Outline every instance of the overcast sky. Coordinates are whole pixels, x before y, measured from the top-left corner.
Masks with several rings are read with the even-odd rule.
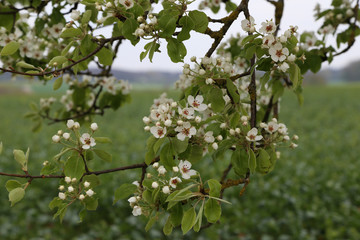
[[[140,62],[139,55],[143,51],[143,47],[148,41],[141,40],[135,47],[131,45],[129,41],[125,41],[121,46],[119,50],[119,57],[115,60],[114,68],[135,71],[155,70],[176,71],[181,71],[183,63],[172,63],[166,52],[166,41],[162,41],[161,49],[162,53],[155,53],[152,64],[147,58]],[[316,31],[322,22],[315,22],[313,9],[318,1],[310,0],[285,0],[285,4],[283,18],[281,24],[281,29],[285,30],[290,25],[298,25],[300,33],[304,31]],[[202,57],[210,47],[212,43],[212,39],[208,36],[196,33],[192,30],[191,35],[192,38],[184,42],[187,48],[187,55],[184,62],[189,62],[189,58],[192,56]],[[250,13],[255,19],[255,21],[258,26],[267,19],[274,18],[274,9],[272,5],[263,0],[250,0]],[[340,68],[353,61],[360,59],[359,53],[360,51],[360,42],[358,39],[351,50],[343,55],[335,58],[331,65],[334,68]],[[240,22],[245,17],[242,13],[239,18],[228,31],[226,38],[237,33],[241,29]],[[209,16],[216,18],[224,17],[225,11],[219,14],[215,15],[210,12],[207,12]],[[320,0],[322,8],[330,5],[331,0]],[[197,6],[200,1],[196,1],[191,5]],[[334,39],[330,39],[333,44]],[[327,64],[322,65],[327,67]]]

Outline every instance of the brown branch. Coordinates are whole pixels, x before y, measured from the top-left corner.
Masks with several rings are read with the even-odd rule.
[[[241,2],[235,10],[228,16],[223,19],[224,24],[220,30],[216,32],[212,32],[211,35],[209,34],[213,39],[214,37],[214,41],[211,47],[205,55],[207,57],[211,57],[211,56],[218,46],[225,35],[229,28],[232,24],[238,17],[240,13],[246,9],[247,9],[248,3],[249,0],[242,0]]]
[[[220,183],[223,184],[232,167],[232,166],[231,162],[228,166],[223,172],[222,179],[221,177]]]
[[[21,75],[32,76],[44,76],[53,74],[57,74],[71,68],[72,67],[88,59],[93,56],[97,53],[104,47],[106,43],[111,42],[125,38],[121,36],[120,37],[116,37],[105,39],[100,39],[98,44],[99,44],[97,48],[92,52],[86,56],[77,61],[76,61],[69,65],[60,69],[57,69],[52,71],[37,73],[29,73],[21,72],[14,70],[4,68],[0,68],[0,70],[4,72],[8,72]]]

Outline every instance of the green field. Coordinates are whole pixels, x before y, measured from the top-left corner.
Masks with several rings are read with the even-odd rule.
[[[251,177],[251,182],[243,196],[239,197],[240,187],[229,189],[224,198],[234,204],[224,205],[221,223],[197,234],[191,232],[183,238],[179,229],[167,239],[278,239],[317,239],[360,239],[360,149],[360,115],[359,86],[321,87],[306,87],[304,91],[305,103],[301,108],[298,104],[295,95],[288,93],[282,100],[280,120],[288,124],[289,132],[300,135],[299,146],[296,150],[284,149],[275,170],[266,176],[256,175]],[[112,202],[115,189],[123,183],[139,179],[140,169],[130,172],[113,173],[101,176],[102,185],[97,192],[100,198],[99,207],[96,212],[89,212],[83,223],[78,223],[78,212],[81,208],[70,208],[62,224],[53,219],[48,204],[57,193],[58,180],[34,180],[28,189],[24,200],[11,209],[4,184],[9,178],[0,176],[0,239],[29,240],[52,239],[166,239],[162,233],[161,222],[146,233],[144,229],[147,220],[142,217],[133,217],[127,202],[122,201],[113,206]],[[42,92],[31,95],[15,94],[0,94],[0,139],[4,144],[4,151],[0,158],[0,172],[22,173],[12,156],[12,149],[22,149],[31,148],[29,173],[39,174],[43,160],[49,160],[61,149],[50,141],[58,129],[64,129],[65,125],[58,124],[44,127],[40,133],[31,133],[32,122],[22,117],[28,110],[28,103],[50,93]],[[113,163],[106,163],[95,160],[90,164],[91,168],[99,170],[143,161],[145,142],[149,135],[143,131],[142,117],[146,115],[154,97],[160,94],[160,90],[147,91],[138,89],[132,92],[132,103],[115,112],[108,111],[104,118],[96,119],[100,127],[98,135],[111,137],[113,144],[107,148],[113,153]],[[207,168],[204,162],[196,164],[195,169],[199,169],[204,177],[218,176],[229,162],[213,162],[207,158],[206,163],[215,167]],[[177,93],[172,91],[172,96],[177,97]]]

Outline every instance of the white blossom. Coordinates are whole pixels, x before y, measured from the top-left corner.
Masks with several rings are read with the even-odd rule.
[[[128,201],[130,204],[135,203],[137,202],[137,198],[133,196],[134,197],[130,197],[128,200]]]
[[[273,133],[275,133],[278,129],[278,125],[275,121],[272,121],[268,122],[268,123],[265,128],[266,131],[272,134]]]
[[[284,62],[279,66],[279,67],[282,72],[286,72],[289,68],[289,67],[288,63]]]
[[[133,216],[138,216],[142,214],[142,210],[140,206],[134,206],[134,207],[132,212]]]
[[[91,134],[85,133],[80,137],[80,141],[83,145],[82,146],[83,149],[90,149],[90,147],[92,147],[96,145],[95,141],[96,140],[89,135]]]
[[[293,62],[296,60],[296,56],[294,54],[290,54],[287,58],[288,61]]]
[[[182,175],[182,178],[187,179],[188,179],[192,176],[197,174],[195,170],[191,169],[192,164],[189,161],[185,160],[186,161],[180,160],[179,167],[180,171]]]
[[[196,134],[196,128],[192,126],[191,125],[189,122],[184,122],[182,126],[177,126],[174,130],[178,132],[177,137],[179,140],[184,141],[186,137],[192,138],[191,137],[191,136]]]
[[[71,186],[68,187],[68,192],[73,192],[74,190],[75,189]]]
[[[84,183],[84,187],[87,188],[90,186],[90,182],[85,181]]]
[[[284,61],[289,54],[289,50],[285,47],[283,48],[282,44],[278,42],[274,45],[270,47],[269,52],[269,53],[271,56],[272,60],[276,62],[280,61],[280,62]]]
[[[264,22],[261,23],[262,26],[259,30],[259,32],[266,34],[271,34],[275,32],[276,31],[276,27],[275,23],[271,20],[270,21]]]
[[[126,9],[129,9],[133,7],[134,5],[134,1],[132,0],[119,0],[119,3],[123,5]]]
[[[214,135],[213,137],[213,132],[211,131],[209,131],[205,133],[204,138],[205,142],[209,143],[213,143],[215,140]]]
[[[249,32],[253,32],[255,31],[255,27],[253,26],[255,25],[254,21],[255,21],[253,17],[251,16],[249,17],[250,21],[246,19],[242,20],[241,22],[241,26],[244,31]]]
[[[174,177],[169,180],[169,184],[172,188],[176,188],[178,183],[182,182],[182,180],[178,177]]]
[[[156,162],[152,165],[154,168],[158,168],[159,167],[159,163],[157,162]]]
[[[182,109],[179,107],[178,106],[178,111],[180,115],[188,119],[194,119],[194,108],[190,108],[186,107]]]
[[[163,138],[166,134],[166,127],[156,126],[154,126],[150,128],[150,132],[156,137],[154,138]]]
[[[189,95],[187,99],[189,104],[196,110],[199,111],[203,111],[207,109],[207,105],[202,103],[204,99],[202,95],[197,95],[195,98],[191,95]]]
[[[80,18],[80,11],[74,10],[73,9],[70,15],[70,19],[71,18],[75,21],[79,20]]]
[[[62,133],[64,134],[62,135],[65,140],[68,140],[70,137],[70,133],[64,132],[66,133]]]
[[[218,149],[218,145],[215,141],[212,145],[212,147],[215,151],[216,150]]]
[[[264,137],[263,136],[259,135],[257,135],[258,133],[258,129],[256,128],[252,128],[247,134],[246,138],[248,141],[255,142],[260,140]]]

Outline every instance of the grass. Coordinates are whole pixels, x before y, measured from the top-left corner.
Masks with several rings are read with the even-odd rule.
[[[358,170],[360,166],[358,145],[360,141],[360,103],[358,99],[359,86],[306,87],[304,91],[305,105],[299,108],[295,95],[289,93],[282,99],[281,112],[281,120],[287,124],[290,132],[300,135],[299,148],[295,150],[284,149],[275,170],[266,176],[257,175],[253,176],[244,196],[239,197],[240,186],[226,192],[225,199],[231,201],[233,205],[223,205],[223,215],[220,223],[199,234],[190,233],[183,239],[349,239],[360,239],[360,177]],[[52,219],[52,213],[47,206],[53,197],[57,195],[58,180],[34,181],[27,191],[25,199],[14,207],[10,208],[4,183],[10,178],[0,177],[0,235],[2,239],[161,239],[165,238],[161,232],[161,223],[147,233],[144,231],[145,219],[133,217],[126,201],[120,202],[112,206],[114,190],[124,182],[131,182],[139,177],[141,171],[137,171],[109,174],[101,177],[102,185],[97,193],[100,198],[99,210],[95,212],[89,212],[83,223],[79,224],[77,214],[80,208],[69,211],[62,225]],[[12,149],[24,149],[31,147],[30,172],[34,174],[40,171],[42,162],[49,159],[59,151],[59,147],[51,143],[51,137],[59,128],[65,128],[61,124],[44,127],[40,133],[34,134],[29,131],[32,123],[21,117],[28,109],[28,103],[49,93],[41,92],[33,95],[0,95],[0,139],[4,144],[4,152],[0,157],[0,171],[21,172],[12,156]],[[144,90],[137,88],[132,95],[133,101],[116,112],[109,111],[104,118],[96,119],[100,127],[99,136],[109,136],[114,142],[108,149],[113,153],[113,163],[94,161],[90,166],[95,169],[104,169],[143,161],[145,142],[148,134],[143,131],[142,117],[147,114],[153,98],[161,94],[160,90]],[[227,165],[228,158],[221,162],[213,162],[208,158],[194,167],[209,177],[219,176],[219,172]],[[178,239],[182,238],[178,230],[169,238]],[[210,163],[213,168],[206,168]],[[174,98],[179,94],[173,93]]]

